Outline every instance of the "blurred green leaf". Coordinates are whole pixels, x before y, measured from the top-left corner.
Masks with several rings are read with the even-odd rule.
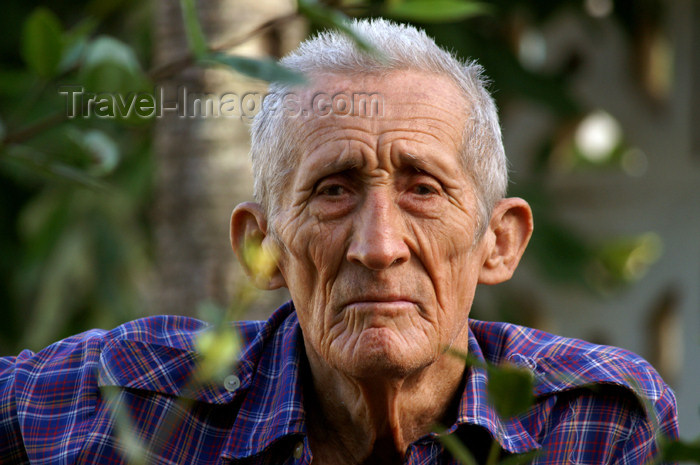
[[[670,441],[662,443],[661,449],[662,451],[662,460],[665,462],[680,462],[680,461],[696,463],[700,463],[700,439],[691,442],[677,441]]]
[[[71,214],[70,210],[70,204],[64,190],[53,188],[47,190],[32,198],[21,211],[17,222],[18,232],[25,249],[23,256],[23,268],[18,276],[17,284],[24,301],[31,305],[32,299],[39,294],[39,288],[44,286],[44,280],[42,275],[49,263],[49,259],[63,237],[64,232],[69,228]]]
[[[63,46],[61,25],[58,19],[50,10],[41,7],[34,10],[26,20],[24,24],[22,42],[22,55],[29,68],[38,75],[44,78],[50,78],[56,75],[62,56]]]
[[[92,270],[89,247],[87,247],[88,235],[82,224],[71,224],[68,229],[60,232],[60,237],[43,267],[41,278],[42,285],[39,290],[26,326],[32,330],[25,333],[25,343],[27,347],[37,348],[41,347],[43,341],[54,339],[59,335],[55,332],[60,326],[61,319],[66,318],[68,309],[74,308],[74,303],[81,300],[94,281],[95,276]]]
[[[85,187],[100,189],[106,188],[106,185],[103,184],[84,172],[59,162],[49,162],[46,166],[48,174],[76,183]]]
[[[363,51],[377,55],[380,55],[377,49],[363,37],[355,32],[350,26],[350,22],[349,18],[339,11],[327,7],[314,0],[298,0],[298,12],[313,22],[324,27],[337,29],[352,38],[358,47]]]
[[[64,52],[59,67],[60,71],[66,71],[77,65],[82,58],[87,46],[89,37],[94,31],[97,26],[97,22],[92,18],[88,18],[83,20],[63,35],[64,39]]]
[[[603,272],[609,284],[622,284],[632,282],[641,278],[654,263],[661,257],[663,248],[663,241],[657,233],[649,232],[640,235],[618,238],[607,241],[600,248],[596,255]]]
[[[534,378],[532,373],[527,369],[513,365],[504,364],[499,366],[489,365],[487,369],[488,375],[488,397],[494,408],[501,418],[507,419],[527,411],[532,405],[534,401]]]
[[[118,165],[120,158],[119,150],[115,141],[104,132],[96,129],[81,131],[75,129],[69,132],[69,136],[78,147],[84,151],[89,161],[87,172],[95,176],[103,176],[112,172]]]
[[[534,450],[526,453],[513,455],[506,458],[500,461],[498,465],[519,465],[531,463],[534,459],[542,453],[540,450]]]
[[[204,58],[207,51],[207,42],[197,15],[197,12],[195,6],[195,0],[180,0],[186,34],[191,52],[197,58]]]
[[[48,253],[49,247],[48,243],[54,241],[56,237],[55,231],[61,229],[65,224],[66,208],[62,204],[65,200],[63,196],[52,189],[41,193],[35,197],[25,205],[21,212],[17,222],[19,231],[21,236],[24,240],[33,244],[32,253],[38,252],[40,254]],[[45,233],[48,229],[50,233]]]
[[[128,409],[123,406],[121,398],[122,390],[112,386],[100,386],[100,394],[105,400],[114,424],[114,433],[124,455],[130,465],[147,465],[150,463],[148,446],[137,433],[138,429],[134,425],[128,413]]]
[[[423,22],[455,22],[472,17],[485,14],[491,11],[489,6],[481,3],[464,0],[407,0],[399,2],[391,2],[387,4],[386,15],[405,20]]]
[[[207,62],[224,65],[233,69],[245,75],[270,82],[277,82],[294,85],[300,85],[306,83],[306,79],[303,75],[290,70],[282,66],[274,60],[269,58],[256,59],[239,56],[217,53],[211,55],[204,60]]]
[[[240,348],[240,342],[238,336],[232,328],[220,326],[202,333],[196,340],[197,351],[201,356],[201,362],[198,368],[197,375],[202,382],[223,380],[226,375],[230,373],[237,360]]]
[[[81,75],[84,84],[88,91],[98,93],[126,94],[130,92],[143,90],[147,82],[134,52],[129,46],[114,38],[105,36],[100,36],[87,45]]]
[[[220,382],[230,373],[238,358],[240,350],[240,338],[236,332],[227,320],[225,310],[212,302],[202,302],[198,308],[198,313],[213,323],[211,327],[198,336],[195,343],[197,351],[201,357],[196,376],[198,382]]]
[[[24,147],[15,146],[6,152],[7,156],[11,159],[23,165],[34,173],[40,174],[52,178],[56,178],[85,187],[96,189],[106,189],[107,185],[85,172],[72,166],[67,165],[61,161],[53,160],[38,152]]]
[[[465,360],[468,366],[486,370],[488,379],[487,391],[490,402],[500,417],[506,419],[527,411],[534,404],[534,376],[530,370],[516,365],[506,363],[498,366],[477,359],[471,355],[449,348],[448,353]]]
[[[199,319],[208,323],[213,326],[228,325],[229,322],[226,309],[225,309],[213,301],[206,300],[198,303],[196,310],[196,314]]]

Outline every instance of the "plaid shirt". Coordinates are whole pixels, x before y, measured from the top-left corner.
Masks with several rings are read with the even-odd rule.
[[[198,363],[193,341],[207,325],[191,318],[172,316],[153,317],[131,322],[108,332],[95,330],[61,341],[36,354],[26,351],[17,357],[0,359],[0,462],[43,464],[126,464],[128,454],[147,444],[147,464],[309,464],[312,459],[305,419],[305,407],[301,385],[304,355],[302,336],[292,304],[287,303],[274,313],[267,322],[236,322],[244,343],[237,369],[220,385],[206,385],[190,390],[188,380]],[[487,402],[485,370],[470,368],[455,422],[448,431],[461,437],[474,450],[484,449],[494,437],[506,454],[542,450],[533,464],[645,464],[656,454],[655,433],[678,436],[674,395],[647,363],[628,351],[555,336],[512,324],[470,321],[469,348],[472,355],[492,363],[511,362],[531,369],[536,378],[536,403],[526,414],[506,420],[499,418]],[[432,432],[407,447],[404,464],[455,463]],[[127,424],[132,443],[119,441],[119,426]]]

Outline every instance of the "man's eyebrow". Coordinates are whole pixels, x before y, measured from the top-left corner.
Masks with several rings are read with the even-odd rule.
[[[425,172],[429,172],[436,167],[436,164],[419,157],[413,154],[406,152],[401,152],[398,157],[401,166],[410,167],[418,171]]]
[[[438,158],[428,157],[421,157],[408,152],[401,152],[398,156],[400,167],[404,172],[416,172],[434,177],[442,184],[447,187],[456,187],[459,177],[464,175],[464,169],[461,165],[453,166]]]
[[[325,177],[331,174],[360,169],[363,165],[363,161],[361,157],[354,156],[351,154],[343,153],[318,166],[312,166],[308,175],[315,178]],[[434,173],[438,171],[444,172],[446,167],[430,159],[423,158],[409,152],[402,152],[398,154],[399,167],[401,167],[427,173]]]
[[[318,170],[320,174],[327,175],[325,174],[347,171],[359,168],[362,162],[355,157],[344,156],[340,156],[333,159],[326,163]]]

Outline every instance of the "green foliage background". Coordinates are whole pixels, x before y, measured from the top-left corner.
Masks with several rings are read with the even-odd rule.
[[[150,54],[150,16],[147,2],[69,2],[42,5],[10,1],[0,21],[4,33],[0,37],[0,197],[0,296],[3,322],[0,326],[0,352],[11,353],[22,347],[40,348],[51,340],[92,325],[107,327],[145,312],[137,290],[149,267],[149,227],[148,212],[153,183],[150,122],[66,119],[65,97],[57,93],[61,85],[83,85],[87,90],[96,86],[105,91],[127,91],[144,86],[143,68],[148,66]]]
[[[23,347],[38,348],[58,338],[92,326],[108,327],[149,312],[142,299],[152,265],[151,212],[154,172],[151,142],[154,119],[124,118],[66,118],[67,97],[58,93],[67,86],[81,86],[88,90],[122,94],[153,90],[148,73],[153,46],[151,2],[92,0],[65,0],[48,4],[12,2],[0,21],[4,33],[0,39],[0,274],[0,300],[3,306],[3,323],[0,327],[0,351],[9,354]],[[347,16],[383,16],[418,23],[443,45],[463,56],[477,59],[487,69],[499,107],[514,99],[528,99],[550,112],[563,128],[580,120],[586,110],[569,92],[569,81],[576,73],[575,56],[560,69],[538,72],[525,68],[518,58],[514,35],[523,17],[535,26],[566,9],[585,15],[580,1],[496,1],[480,3],[465,0],[337,2],[332,9],[311,0],[299,1],[299,12],[311,19],[311,30],[331,26],[347,30],[342,21]],[[578,283],[586,286],[585,271],[593,262],[601,264],[612,284],[624,284],[623,263],[640,244],[634,241],[602,249],[549,213],[548,195],[539,182],[528,181],[546,175],[552,141],[544,140],[540,155],[532,160],[529,178],[516,180],[517,192],[532,201],[539,227],[531,247],[543,274],[556,283]],[[268,60],[257,61],[209,51],[196,21],[186,21],[193,59],[204,65],[223,64],[245,74],[266,79],[297,79]],[[656,0],[635,1],[635,9],[617,2],[612,13],[633,43],[638,28],[659,20],[662,5]],[[194,12],[195,1],[182,1],[184,10]],[[356,37],[361,47],[372,48]]]
[[[9,2],[0,18],[0,138],[0,303],[2,310],[0,353],[9,354],[25,347],[38,349],[54,340],[91,327],[109,327],[149,313],[143,297],[152,271],[153,247],[151,215],[154,188],[154,165],[151,149],[153,119],[125,118],[103,119],[67,118],[62,86],[82,86],[87,90],[125,94],[153,89],[149,73],[152,50],[151,3],[128,0],[64,0],[52,2]],[[423,0],[334,2],[334,9],[310,0],[299,1],[299,12],[311,21],[311,30],[328,26],[348,31],[342,20],[347,16],[381,16],[418,23],[442,45],[465,57],[475,58],[487,69],[499,108],[516,98],[532,101],[554,117],[559,124],[530,163],[528,177],[517,180],[515,194],[530,199],[539,222],[531,248],[543,275],[555,285],[595,286],[586,279],[586,270],[595,263],[605,275],[605,286],[627,285],[635,279],[624,272],[630,255],[654,247],[654,237],[643,236],[599,244],[568,227],[548,209],[551,199],[539,180],[547,175],[553,146],[560,130],[576,124],[589,110],[570,93],[570,81],[577,75],[577,57],[573,55],[557,70],[535,71],[524,66],[518,56],[516,34],[523,20],[535,27],[565,9],[585,16],[581,1],[566,0],[526,1],[497,0],[481,3],[465,0]],[[226,56],[208,48],[195,16],[195,0],[182,0],[192,60],[204,66],[225,65],[247,75],[268,80],[299,80],[297,76],[279,68],[274,61]],[[635,51],[642,30],[659,26],[665,7],[659,0],[640,0],[633,2],[615,2],[611,13]],[[697,445],[675,443],[669,450],[679,458],[696,457]],[[611,157],[608,164],[594,169],[619,169],[617,158]],[[356,38],[360,46],[370,51],[372,46]],[[515,398],[509,390],[504,398]]]

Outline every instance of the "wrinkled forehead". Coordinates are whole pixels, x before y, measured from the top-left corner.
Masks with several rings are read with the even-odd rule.
[[[428,143],[437,141],[460,152],[465,122],[469,115],[469,105],[458,86],[449,77],[410,70],[397,70],[380,74],[355,74],[351,75],[319,74],[313,76],[310,86],[286,97],[284,107],[291,124],[291,128],[300,149],[307,152],[314,149],[308,144],[321,143],[326,139],[335,137],[338,130],[349,134],[352,130],[390,140],[393,134],[409,134],[414,138]]]
[[[297,95],[300,105],[299,119],[303,121],[335,116],[342,118],[352,117],[365,118],[370,121],[376,121],[382,118],[391,118],[409,113],[436,113],[434,116],[452,120],[456,123],[463,123],[468,105],[458,86],[449,78],[441,75],[411,70],[395,70],[390,72],[363,74],[341,74],[329,73],[313,75],[309,86],[300,90]]]

